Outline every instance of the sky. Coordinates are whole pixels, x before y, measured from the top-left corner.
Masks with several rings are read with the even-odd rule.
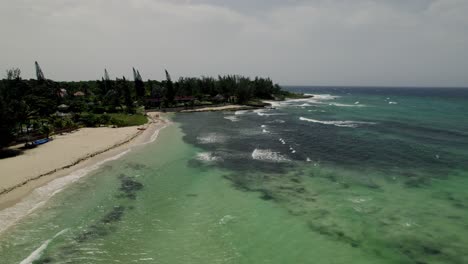
[[[100,80],[106,67],[111,77],[132,76],[132,67],[139,69],[143,79],[163,79],[166,68],[174,78],[234,74],[269,77],[283,85],[409,86],[468,87],[468,0],[229,0],[0,0],[0,77],[11,67],[21,68],[23,78],[34,78],[34,61],[38,61],[46,77],[55,80]]]

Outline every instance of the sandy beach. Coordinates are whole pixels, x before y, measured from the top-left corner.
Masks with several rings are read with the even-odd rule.
[[[86,166],[90,166],[109,157],[114,156],[126,150],[135,145],[141,144],[151,140],[151,137],[167,124],[166,120],[159,118],[159,112],[147,113],[150,120],[145,126],[139,126],[119,128],[102,127],[100,128],[82,128],[76,131],[62,135],[57,135],[53,137],[53,141],[33,149],[27,150],[21,155],[14,157],[0,160],[0,210],[4,209],[13,205],[29,194],[35,189],[46,184],[51,181]]]

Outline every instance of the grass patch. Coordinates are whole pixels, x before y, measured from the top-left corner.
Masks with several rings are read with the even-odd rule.
[[[148,120],[146,116],[141,114],[131,114],[133,115],[125,114],[119,114],[115,113],[113,114],[108,114],[111,118],[111,124],[121,127],[132,126],[138,126],[146,124]]]
[[[115,126],[119,127],[136,126],[147,124],[148,120],[146,116],[142,114],[137,114],[115,113],[103,114],[83,113],[79,113],[75,118],[75,122],[81,125],[88,127],[96,127],[104,125],[107,126]]]

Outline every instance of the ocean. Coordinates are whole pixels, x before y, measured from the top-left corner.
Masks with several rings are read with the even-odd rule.
[[[339,264],[414,263],[468,263],[468,89],[439,88],[286,87],[293,91],[314,94],[313,98],[274,102],[273,108],[248,111],[168,114],[173,124],[161,131],[157,141],[132,150],[118,159],[108,161],[56,194],[13,227],[0,234],[0,263],[271,263],[329,263]]]

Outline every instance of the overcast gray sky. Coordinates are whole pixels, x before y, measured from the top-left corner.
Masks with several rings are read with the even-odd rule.
[[[34,77],[34,60],[39,61],[47,78],[58,80],[85,80],[101,78],[106,67],[112,77],[125,75],[130,77],[132,65],[139,69],[144,79],[162,79],[166,67],[174,77],[226,74],[233,74],[269,76],[282,85],[374,85],[397,86],[468,86],[468,0],[231,0],[0,0],[0,73],[11,67],[20,67],[25,78]]]

